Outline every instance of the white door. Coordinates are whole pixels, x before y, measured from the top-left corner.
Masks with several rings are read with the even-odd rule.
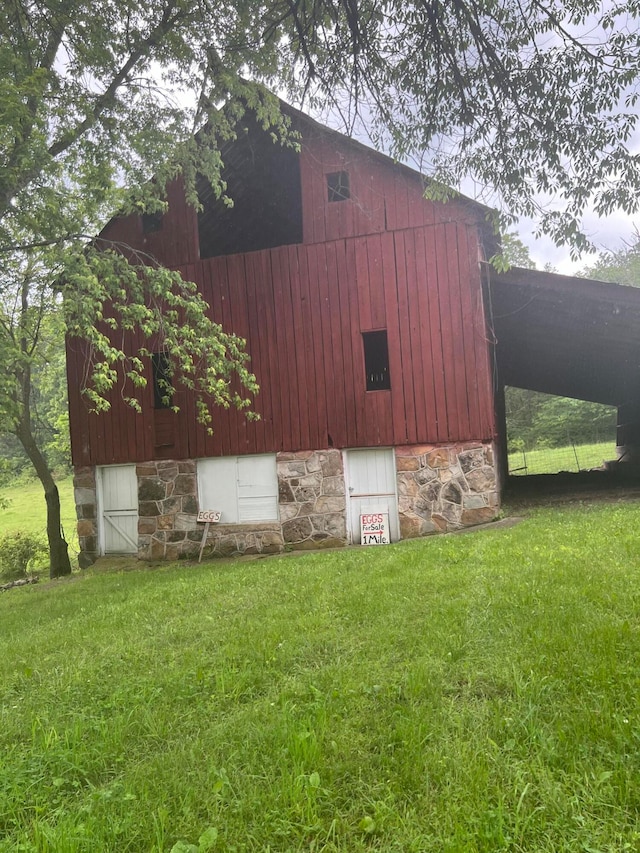
[[[113,465],[98,468],[99,527],[100,543],[101,554],[130,554],[138,552],[138,489],[135,465]]]
[[[345,450],[345,479],[349,498],[348,507],[348,521],[350,540],[353,544],[360,544],[360,515],[364,513],[388,513],[391,541],[399,540],[399,524],[397,502],[395,456],[393,449]]]
[[[266,455],[238,457],[237,479],[238,489],[238,520],[242,523],[247,523],[278,518],[278,489],[276,463],[275,454]]]

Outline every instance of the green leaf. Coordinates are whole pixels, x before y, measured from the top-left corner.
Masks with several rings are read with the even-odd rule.
[[[218,837],[218,831],[216,827],[209,827],[200,837],[198,843],[200,853],[207,853],[215,847]]]
[[[367,815],[360,820],[358,826],[361,831],[366,834],[373,834],[376,830],[376,824],[373,818]]]
[[[182,840],[177,841],[171,849],[170,853],[201,853],[198,847]]]

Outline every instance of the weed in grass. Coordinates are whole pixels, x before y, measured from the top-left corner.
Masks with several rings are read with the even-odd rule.
[[[19,531],[13,531],[0,536],[0,578],[9,581],[26,577],[29,570],[45,560],[47,553],[46,543],[43,537]]]

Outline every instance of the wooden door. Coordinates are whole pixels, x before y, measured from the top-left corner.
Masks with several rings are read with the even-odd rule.
[[[100,513],[99,531],[100,535],[100,551],[104,554],[135,554],[138,550],[138,491],[135,465],[113,465],[98,468],[98,490]]]
[[[360,514],[365,513],[388,513],[391,541],[399,540],[399,526],[396,483],[395,458],[393,449],[345,450],[345,479],[348,497],[348,528],[351,544],[360,544]]]

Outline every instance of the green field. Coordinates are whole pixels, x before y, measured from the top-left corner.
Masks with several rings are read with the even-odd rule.
[[[70,579],[0,594],[0,852],[60,853],[206,851],[413,851],[417,853],[492,853],[506,851],[621,853],[640,850],[640,548],[637,502],[535,511],[517,527],[415,540],[377,549],[346,549],[330,553],[128,570],[133,563],[106,562]]]
[[[577,471],[600,467],[604,461],[609,461],[616,458],[615,441],[606,442],[584,445],[541,449],[509,454],[509,473],[515,475],[530,475],[550,473],[556,473],[560,471]]]
[[[42,485],[35,479],[13,486],[0,488],[0,497],[6,498],[10,501],[8,509],[0,511],[0,535],[16,530],[42,535],[46,539],[46,506]],[[72,552],[75,556],[77,548],[76,517],[73,494],[73,478],[70,476],[57,482],[60,495],[63,527]]]

